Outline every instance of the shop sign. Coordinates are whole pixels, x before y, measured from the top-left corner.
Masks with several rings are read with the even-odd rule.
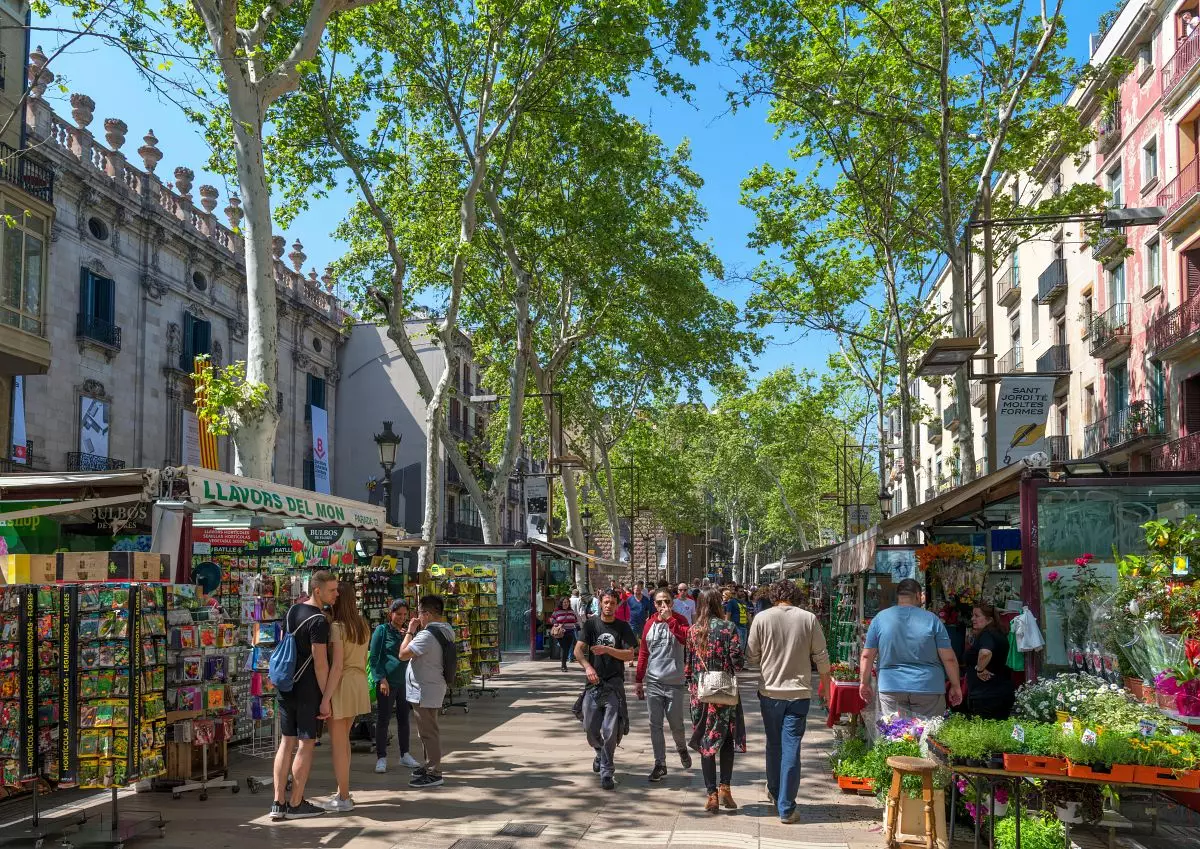
[[[1001,466],[1007,466],[1040,452],[1046,452],[1045,433],[1056,377],[1008,377],[1000,381],[997,403],[997,438],[999,450],[1003,452]]]
[[[78,615],[77,587],[64,587],[59,595],[60,603],[59,619],[60,637],[58,649],[60,728],[65,730],[58,735],[60,787],[71,787],[77,783],[77,752],[76,745],[77,733],[66,733],[66,729],[75,729],[77,725],[76,709],[78,694],[78,678],[75,629]]]
[[[334,525],[310,525],[303,528],[305,536],[312,545],[319,547],[327,547],[339,541],[343,534],[343,527]]]
[[[12,422],[12,435],[11,458],[14,463],[23,464],[28,464],[28,453],[23,385],[23,376],[15,375],[13,381]]]
[[[92,508],[92,522],[99,528],[108,528],[114,523],[118,523],[122,527],[143,522],[148,518],[147,502],[139,502],[128,506],[113,506]]]
[[[313,492],[234,476],[208,474],[189,466],[189,493],[201,503],[287,515],[311,521],[382,531],[385,525],[382,507],[339,499],[315,497]]]
[[[528,540],[547,540],[549,536],[549,477],[540,475],[531,475],[525,477],[524,483],[527,521],[526,536]]]
[[[852,504],[845,507],[847,518],[848,530],[850,536],[855,536],[867,530],[871,525],[870,505]]]

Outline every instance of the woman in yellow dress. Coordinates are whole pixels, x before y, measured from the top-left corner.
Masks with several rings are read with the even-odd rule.
[[[349,812],[354,807],[349,788],[350,756],[350,728],[357,715],[371,713],[371,708],[366,670],[370,632],[369,625],[357,608],[356,590],[352,583],[342,582],[332,610],[331,657],[328,680],[320,710],[321,714],[330,717],[329,726],[337,793],[323,805],[330,812]]]

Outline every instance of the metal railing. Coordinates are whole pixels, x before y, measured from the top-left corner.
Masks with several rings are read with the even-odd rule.
[[[929,487],[925,489],[924,496],[924,501],[928,502],[936,497],[938,493],[936,487]]]
[[[1109,115],[1101,118],[1097,126],[1097,142],[1100,152],[1106,152],[1112,149],[1121,139],[1121,125],[1119,106]]]
[[[1070,436],[1046,436],[1047,451],[1052,461],[1063,461],[1072,459],[1070,445]]]
[[[1180,438],[1157,447],[1150,454],[1151,471],[1193,471],[1200,470],[1200,432],[1184,436]]]
[[[517,529],[505,529],[503,535],[504,542],[507,544],[514,544],[522,541],[525,539],[525,535],[524,531]]]
[[[1200,332],[1200,297],[1189,300],[1157,319],[1150,329],[1150,341],[1154,352],[1159,353]]]
[[[32,158],[30,151],[19,151],[0,141],[0,179],[23,190],[30,195],[51,204],[53,203],[54,171],[47,165]]]
[[[942,426],[941,422],[930,422],[926,424],[927,430],[927,441],[932,444],[941,442],[943,437],[942,430]]]
[[[1066,259],[1058,258],[1051,261],[1045,270],[1039,275],[1038,282],[1039,303],[1046,304],[1058,295],[1065,294],[1067,285]]]
[[[463,439],[467,438],[467,428],[460,417],[450,414],[448,422],[448,427],[452,434]]]
[[[118,352],[122,345],[122,331],[121,327],[99,318],[85,313],[77,313],[76,339],[87,339]]]
[[[448,462],[446,465],[446,483],[459,484],[463,483],[462,478],[457,469],[453,464]]]
[[[986,403],[987,393],[986,385],[981,382],[975,382],[971,388],[971,403],[978,406]]]
[[[944,429],[953,429],[958,427],[960,420],[957,403],[946,406],[943,410],[942,422]]]
[[[1126,236],[1123,228],[1105,228],[1100,231],[1097,236],[1091,252],[1093,260],[1101,261],[1119,252],[1126,245]]]
[[[1164,209],[1164,217],[1171,215],[1188,201],[1195,196],[1200,185],[1200,158],[1195,158],[1181,166],[1175,177],[1163,187],[1156,197],[1156,205]]]
[[[1163,63],[1161,74],[1162,97],[1165,97],[1173,91],[1191,68],[1195,66],[1200,56],[1200,30],[1193,30],[1179,45],[1172,57]]]
[[[1000,357],[997,362],[997,372],[1001,374],[1006,374],[1016,372],[1023,371],[1023,359],[1022,346],[1018,344],[1013,346],[1010,350]]]
[[[103,456],[80,452],[67,452],[67,471],[107,471],[125,469],[126,461]]]
[[[1017,270],[1011,267],[1000,276],[997,286],[997,302],[1002,306],[1010,306],[1014,301],[1014,296],[1019,296],[1019,288],[1020,288]]]
[[[510,479],[508,482],[508,499],[515,501],[520,501],[521,495],[521,488],[520,481],[516,479]]]
[[[483,542],[483,532],[481,526],[470,523],[447,520],[445,526],[445,534],[448,541],[476,542]]]
[[[986,314],[986,305],[980,304],[974,308],[972,315],[972,331],[974,335],[980,336],[985,332],[987,327]]]
[[[1145,401],[1132,401],[1126,406],[1085,427],[1084,456],[1091,456],[1113,450],[1133,441],[1152,436],[1162,436],[1165,432],[1165,422],[1162,410],[1155,404]]]
[[[1102,314],[1093,317],[1091,321],[1089,343],[1091,355],[1098,357],[1103,356],[1110,351],[1128,344],[1130,333],[1130,311],[1128,303],[1120,302],[1114,304]]]
[[[1039,356],[1036,362],[1036,371],[1040,373],[1047,372],[1065,372],[1070,370],[1069,346],[1065,344],[1051,346],[1046,352]]]

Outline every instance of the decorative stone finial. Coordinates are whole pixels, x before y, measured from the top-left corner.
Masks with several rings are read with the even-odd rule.
[[[86,129],[93,119],[95,104],[94,100],[85,94],[77,93],[70,94],[70,101],[72,108],[72,116],[77,125],[80,129]]]
[[[144,166],[148,172],[153,173],[157,165],[163,157],[162,152],[156,147],[158,140],[151,129],[144,137],[145,144],[138,149],[138,153],[143,160]]]
[[[240,207],[241,204],[240,197],[236,195],[230,195],[229,200],[229,204],[224,210],[231,229],[238,230],[243,213]]]
[[[321,276],[321,281],[324,287],[327,292],[332,292],[335,281],[332,272],[332,266],[328,265],[325,268],[325,273]]]
[[[316,286],[318,282],[318,276],[315,267],[310,268],[309,278],[309,282]]]
[[[29,66],[27,72],[27,79],[31,87],[31,96],[36,99],[41,99],[50,83],[54,81],[56,75],[45,69],[48,59],[39,45],[29,57]]]
[[[291,262],[297,274],[301,273],[302,266],[307,257],[303,250],[301,242],[297,239],[292,246],[292,251],[288,254],[288,258]]]
[[[272,252],[276,260],[281,260],[286,247],[286,241],[284,237],[276,234],[272,239]]]
[[[199,187],[200,202],[205,211],[211,214],[217,205],[218,190],[214,186],[205,184]]]
[[[190,198],[190,194],[194,179],[194,173],[191,169],[181,166],[174,169],[175,185],[178,192],[183,196]]]
[[[104,120],[105,134],[106,141],[111,149],[118,151],[125,142],[128,126],[125,121],[115,118],[108,118]]]

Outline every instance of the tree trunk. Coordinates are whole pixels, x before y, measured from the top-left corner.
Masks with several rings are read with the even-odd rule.
[[[441,441],[438,437],[442,427],[443,400],[450,370],[446,369],[440,378],[433,396],[427,405],[426,414],[426,434],[425,459],[426,469],[422,537],[423,543],[418,552],[418,572],[424,573],[435,561],[440,512],[441,476]]]
[[[917,504],[916,471],[914,467],[914,448],[912,436],[912,399],[909,393],[909,369],[907,344],[901,341],[897,349],[898,383],[900,402],[901,438],[906,496],[905,501],[906,509],[910,509]]]
[[[247,338],[246,381],[252,384],[264,384],[270,389],[276,387],[278,352],[277,348],[278,328],[274,259],[271,252],[272,232],[270,196],[267,184],[262,142],[263,117],[255,87],[226,73],[231,118],[235,139],[236,163],[243,208],[247,298]],[[268,391],[266,401],[256,410],[239,411],[232,435],[236,450],[235,470],[242,475],[268,481],[272,479],[272,465],[278,421],[274,392]]]

